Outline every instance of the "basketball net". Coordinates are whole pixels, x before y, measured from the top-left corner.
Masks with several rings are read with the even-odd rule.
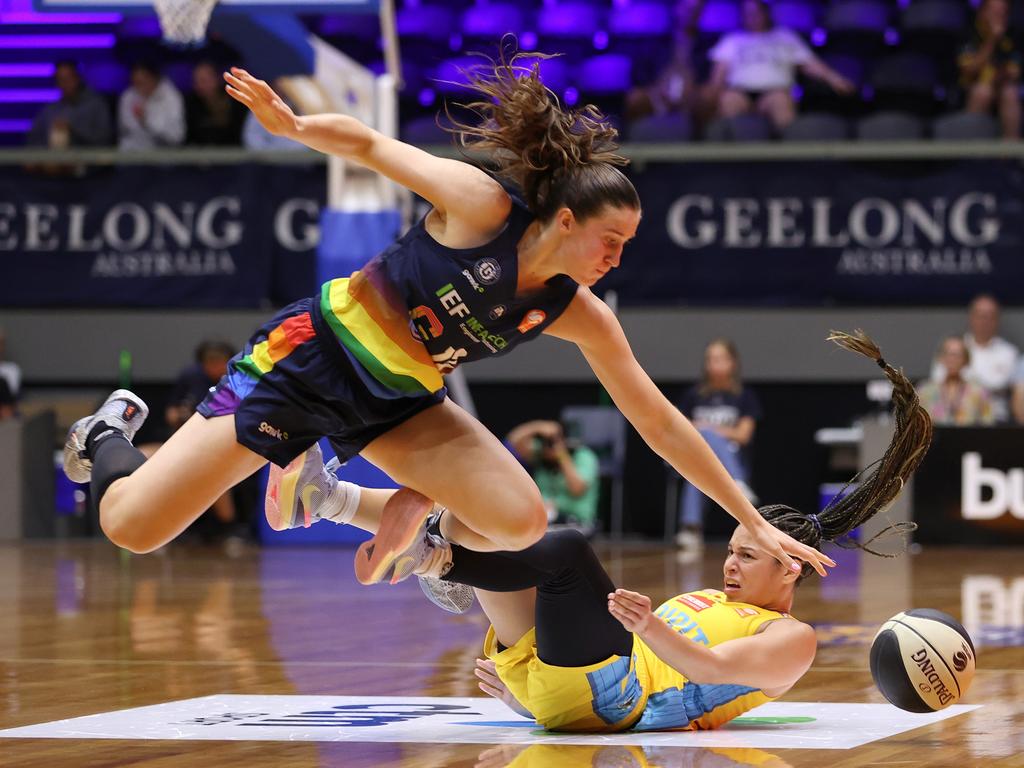
[[[217,0],[153,0],[160,22],[164,40],[173,46],[190,47],[202,44],[205,39],[208,22]]]

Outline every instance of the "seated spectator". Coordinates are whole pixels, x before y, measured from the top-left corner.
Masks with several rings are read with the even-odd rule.
[[[0,422],[14,418],[17,414],[15,397],[13,395],[7,382],[4,378],[0,377]]]
[[[507,441],[526,466],[537,484],[548,510],[549,522],[572,525],[590,534],[596,526],[600,487],[598,458],[594,451],[572,439],[566,439],[560,422],[536,420],[519,425],[508,434]]]
[[[742,7],[743,31],[726,34],[710,51],[709,56],[714,64],[708,89],[718,105],[719,117],[733,117],[753,111],[766,115],[777,130],[781,130],[795,119],[796,108],[791,91],[794,84],[796,67],[809,77],[823,81],[839,94],[852,94],[855,90],[854,84],[819,59],[799,35],[788,29],[774,27],[768,6],[763,0],[744,0]]]
[[[200,343],[195,351],[195,362],[182,370],[174,386],[165,411],[165,421],[172,432],[181,427],[195,412],[196,407],[227,372],[228,363],[236,350],[227,342],[206,340]],[[253,483],[251,477],[217,499],[212,505],[213,519],[200,519],[195,526],[205,537],[224,538],[229,545],[248,539],[251,534],[246,512],[252,507],[250,498]]]
[[[0,327],[0,378],[5,381],[12,396],[15,400],[20,396],[21,384],[21,378],[22,378],[20,366],[15,362],[7,359],[7,350],[6,343],[7,339],[5,330]]]
[[[1019,362],[1013,378],[1011,394],[1011,414],[1014,420],[1017,424],[1024,425],[1024,355],[1022,355]]]
[[[964,337],[970,360],[965,377],[983,387],[990,397],[995,421],[1000,424],[1009,420],[1009,388],[1018,363],[1019,353],[1015,346],[998,335],[1000,320],[1000,306],[992,295],[983,294],[974,298],[969,306],[968,317],[969,330]],[[937,360],[932,370],[932,380],[938,382],[944,381],[946,373],[941,362]]]
[[[185,102],[187,129],[187,143],[191,145],[230,146],[240,146],[242,129],[247,110],[225,92],[221,73],[210,61],[198,62],[193,71],[193,92],[187,95]]]
[[[966,44],[959,57],[960,83],[966,94],[965,111],[988,114],[994,110],[998,113],[1004,139],[1020,138],[1021,110],[1019,91],[1021,70],[1021,58],[1015,47],[1012,37],[1008,33],[1010,9],[1008,0],[983,0],[977,12],[974,30],[970,41]]]
[[[61,61],[56,64],[55,83],[61,95],[59,100],[46,106],[35,118],[27,138],[27,144],[33,146],[46,146],[52,149],[104,146],[113,144],[112,122],[108,105],[103,98],[84,83],[76,63],[71,61]]]
[[[950,336],[943,340],[937,358],[944,372],[944,379],[940,381],[931,380],[917,387],[920,403],[930,415],[935,424],[959,426],[990,425],[994,423],[992,401],[984,388],[966,379],[964,375],[972,357],[962,337]]]
[[[697,428],[734,480],[753,502],[756,498],[749,486],[749,452],[757,422],[761,417],[761,406],[754,392],[742,383],[738,353],[734,343],[727,339],[715,339],[705,347],[702,380],[685,393],[678,408]],[[699,551],[703,548],[703,517],[707,498],[693,484],[685,483],[680,506],[679,529],[675,542],[684,550]]]
[[[627,119],[634,120],[653,115],[658,116],[675,113],[692,114],[697,107],[697,77],[693,64],[693,44],[697,29],[697,22],[706,0],[683,0],[677,7],[678,23],[674,37],[673,51],[668,63],[650,85],[634,88],[627,94],[625,111]]]
[[[185,137],[184,101],[178,89],[151,64],[139,61],[131,69],[131,86],[121,95],[118,106],[119,148],[129,150],[142,150],[181,145]]]

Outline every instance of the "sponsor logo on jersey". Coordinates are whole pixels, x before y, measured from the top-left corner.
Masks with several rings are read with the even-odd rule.
[[[523,319],[518,326],[519,332],[524,334],[544,322],[546,314],[543,310],[537,309],[532,309],[525,314]]]
[[[421,341],[439,338],[443,332],[443,326],[435,314],[429,307],[422,305],[417,307],[410,312],[410,332],[414,339]]]
[[[747,607],[735,607],[734,609],[740,617],[746,617],[759,615],[756,609]]]
[[[258,428],[259,432],[266,434],[280,440],[288,440],[289,436],[288,433],[283,431],[278,428],[268,424],[268,423],[264,421],[259,424]]]
[[[489,313],[489,317],[493,320],[496,320],[502,317],[507,311],[505,305],[500,304],[493,307],[492,308]]]
[[[483,293],[485,289],[481,286],[473,276],[468,269],[462,270],[462,274],[467,280],[473,289],[479,293]]]
[[[684,594],[675,599],[697,612],[704,610],[713,606],[714,602],[711,598],[698,594]]]
[[[488,257],[478,260],[472,268],[477,280],[484,285],[492,285],[500,279],[502,270],[500,266],[496,260]]]

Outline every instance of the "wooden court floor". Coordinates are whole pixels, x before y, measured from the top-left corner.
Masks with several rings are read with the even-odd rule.
[[[467,696],[476,693],[471,669],[486,626],[480,611],[455,618],[428,605],[413,582],[391,587],[359,587],[351,574],[352,549],[252,547],[229,555],[224,549],[171,546],[159,555],[128,556],[103,541],[2,544],[0,552],[0,729],[221,693],[276,694]],[[662,749],[650,754],[620,748],[559,747],[542,766],[702,767],[747,766],[1024,766],[1024,560],[1018,550],[931,549],[890,561],[843,551],[840,568],[824,582],[812,580],[800,588],[794,613],[819,628],[819,652],[813,668],[786,698],[793,701],[882,702],[866,668],[869,641],[881,621],[907,607],[936,607],[964,619],[977,640],[979,672],[964,703],[985,705],[971,713],[850,750],[747,750]],[[161,768],[184,766],[454,766],[499,768],[513,760],[518,750],[486,745],[347,744],[271,742],[0,739],[0,764],[3,768],[142,766]],[[674,551],[650,545],[601,546],[599,552],[616,581],[660,600],[690,589],[720,586],[723,547],[713,547],[695,562],[679,562]]]

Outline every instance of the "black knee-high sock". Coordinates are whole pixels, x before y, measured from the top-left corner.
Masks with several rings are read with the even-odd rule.
[[[128,476],[144,463],[146,457],[128,441],[119,431],[110,429],[103,425],[97,425],[91,432],[87,441],[87,450],[93,461],[90,486],[92,501],[98,511],[101,499],[111,484],[118,479]]]
[[[522,551],[483,553],[452,545],[452,567],[443,578],[493,592],[517,591],[533,587],[537,588],[536,623],[538,657],[547,664],[569,667],[588,666],[614,655],[628,656],[632,649],[632,635],[607,611],[607,595],[616,588],[584,536],[577,531],[568,529],[549,533],[538,543]]]

